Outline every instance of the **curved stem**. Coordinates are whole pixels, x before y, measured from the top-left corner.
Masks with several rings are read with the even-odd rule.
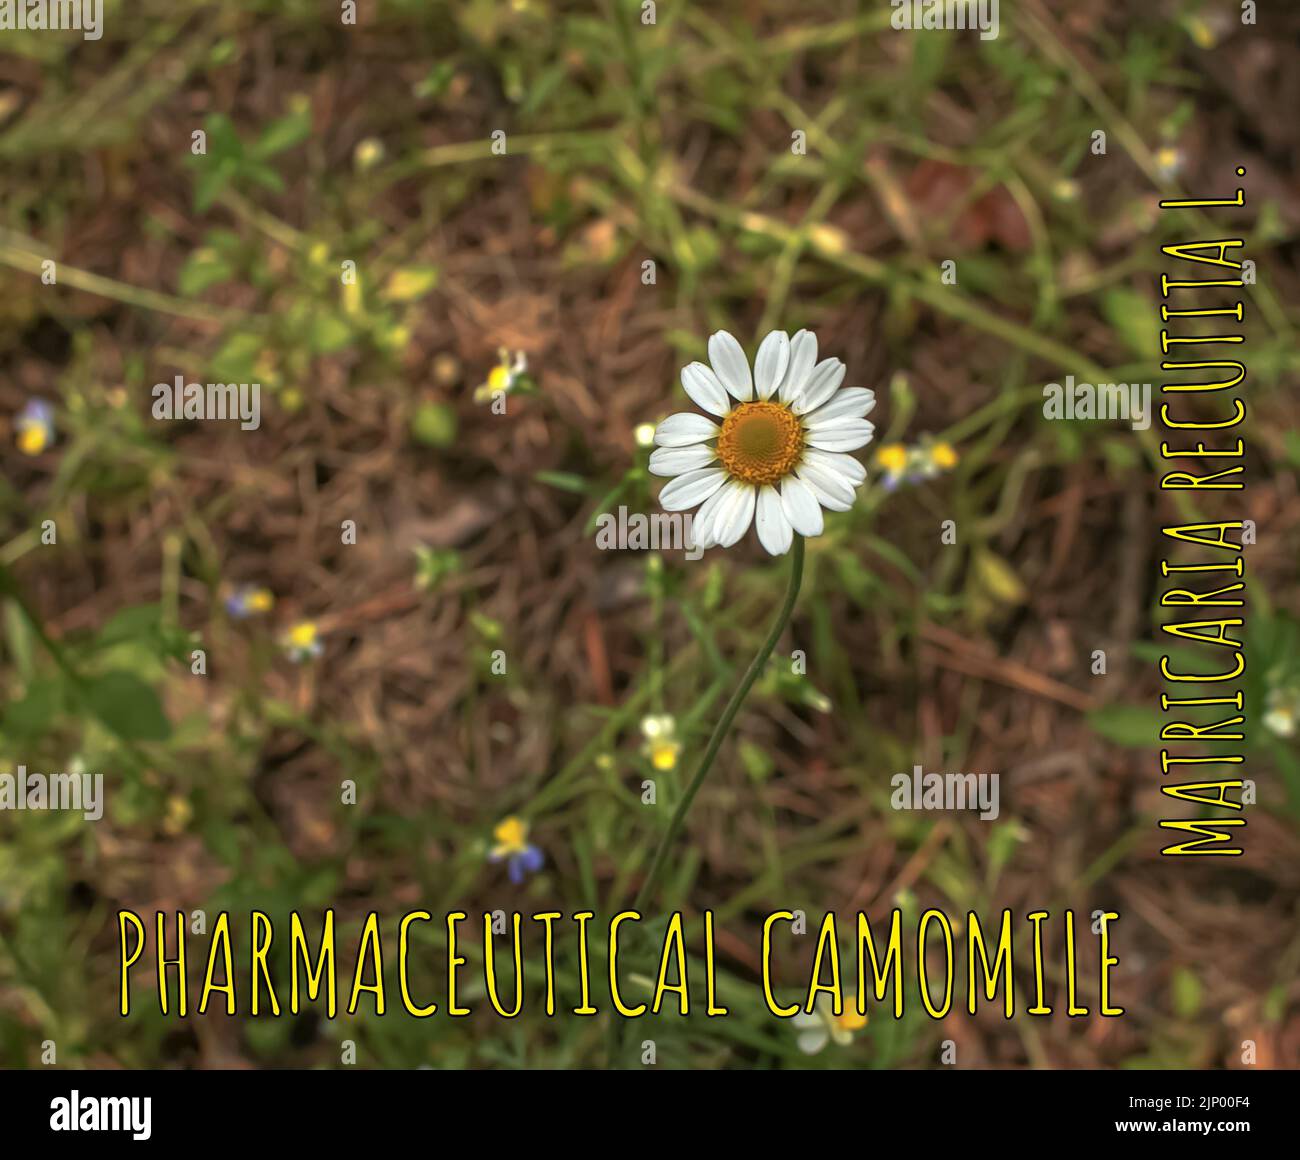
[[[666,860],[695,797],[702,785],[740,708],[765,665],[790,618],[801,586],[805,545],[803,536],[795,534],[791,552],[791,574],[784,602],[767,636],[732,695],[714,729],[698,768],[677,806],[634,901],[632,909],[638,912],[650,901]]]

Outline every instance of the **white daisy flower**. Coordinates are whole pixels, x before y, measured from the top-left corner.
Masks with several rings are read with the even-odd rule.
[[[864,417],[875,404],[874,392],[861,388],[841,389],[846,367],[836,357],[817,361],[817,338],[803,329],[791,339],[785,332],[770,332],[760,344],[752,370],[739,341],[724,330],[714,334],[707,343],[711,367],[697,361],[682,369],[681,382],[691,400],[719,421],[694,413],[675,413],[658,424],[649,471],[672,478],[658,497],[665,510],[678,511],[701,505],[693,520],[692,535],[698,547],[733,546],[754,522],[762,546],[774,556],[789,550],[795,533],[809,538],[823,532],[822,508],[844,512],[852,506],[855,489],[865,481],[865,468],[847,453],[866,445],[875,429]]]

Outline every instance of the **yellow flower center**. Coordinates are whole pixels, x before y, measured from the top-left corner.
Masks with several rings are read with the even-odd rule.
[[[310,622],[306,622],[294,625],[289,634],[291,644],[300,648],[308,648],[315,642],[317,635],[317,628],[315,624]]]
[[[799,421],[789,409],[776,403],[759,401],[739,404],[723,421],[716,451],[724,468],[731,476],[755,485],[774,484],[789,475],[798,462],[803,449],[803,433]]]
[[[846,1006],[841,1015],[834,1018],[835,1023],[842,1029],[849,1032],[855,1032],[866,1026],[868,1021],[867,1016],[860,1014],[853,1008]]]
[[[499,365],[492,368],[488,376],[487,385],[490,391],[499,391],[508,390],[511,383],[512,375],[509,366]]]
[[[937,466],[943,469],[950,469],[957,464],[957,454],[950,444],[943,441],[934,445],[931,451],[932,460]]]

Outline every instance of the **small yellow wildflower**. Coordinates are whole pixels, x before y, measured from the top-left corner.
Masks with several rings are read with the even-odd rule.
[[[354,167],[360,172],[365,172],[373,168],[383,160],[385,153],[384,144],[375,138],[365,138],[355,146],[353,156]]]
[[[865,1014],[859,1014],[850,1002],[845,1001],[841,1015],[836,1016],[833,1012],[833,1003],[828,995],[823,994],[818,996],[813,1012],[800,1012],[793,1017],[792,1023],[798,1030],[797,1042],[800,1050],[807,1054],[818,1054],[830,1041],[839,1046],[846,1046],[851,1043],[855,1034],[867,1025],[868,1019]]]
[[[935,465],[943,470],[950,470],[957,465],[958,459],[956,451],[949,443],[941,441],[933,445],[930,449],[930,456]]]
[[[850,238],[845,231],[831,224],[823,223],[813,226],[808,235],[814,247],[822,253],[834,256],[841,256],[850,249]]]
[[[888,490],[893,490],[904,477],[909,461],[909,453],[906,447],[900,443],[883,444],[875,453],[874,462],[884,473],[883,485]]]
[[[1053,184],[1052,191],[1054,196],[1061,201],[1074,201],[1079,195],[1079,184],[1071,178],[1060,178]]]
[[[908,477],[914,480],[927,480],[932,479],[956,466],[958,459],[957,451],[946,441],[936,441],[927,435],[912,449],[911,456],[912,462]]]
[[[1191,17],[1188,22],[1188,33],[1199,48],[1206,49],[1214,47],[1218,39],[1214,31],[1206,21],[1199,17]]]
[[[517,816],[511,815],[504,819],[494,828],[493,835],[495,842],[488,855],[491,861],[507,861],[509,875],[512,882],[520,883],[526,874],[540,869],[544,859],[542,851],[528,841],[529,824]]]
[[[497,844],[493,847],[493,854],[502,857],[518,852],[525,848],[528,831],[528,824],[518,817],[511,815],[494,827],[493,836]]]
[[[166,810],[162,825],[165,832],[173,835],[181,833],[189,824],[193,817],[193,809],[188,799],[179,795],[172,795],[167,799]]]
[[[527,370],[527,358],[523,351],[517,351],[512,358],[504,346],[498,350],[499,362],[490,371],[485,382],[476,389],[473,400],[477,403],[483,403],[493,399],[499,395],[507,395],[514,390],[520,377]]]
[[[907,451],[904,445],[896,443],[881,446],[875,456],[876,463],[883,469],[892,473],[901,473],[907,462]]]
[[[17,445],[24,455],[35,456],[40,454],[53,444],[55,436],[53,417],[53,408],[46,401],[32,398],[24,407],[16,419]]]
[[[318,657],[323,649],[317,624],[312,621],[304,621],[291,626],[286,637],[286,646],[290,659],[296,663],[301,663]]]
[[[224,603],[228,612],[234,619],[243,619],[270,611],[274,605],[274,596],[267,588],[248,585],[241,585],[229,595]]]
[[[1190,15],[1184,19],[1184,28],[1190,38],[1197,47],[1203,50],[1213,49],[1222,41],[1230,26],[1230,18],[1224,12],[1210,11],[1203,14]]]
[[[675,769],[678,763],[682,747],[676,736],[676,721],[670,714],[645,717],[641,723],[641,729],[644,740],[641,752],[650,762],[654,769],[660,772],[667,772]]]
[[[1169,179],[1177,176],[1183,167],[1184,157],[1182,151],[1175,146],[1167,145],[1157,150],[1154,159],[1160,174],[1163,178]]]

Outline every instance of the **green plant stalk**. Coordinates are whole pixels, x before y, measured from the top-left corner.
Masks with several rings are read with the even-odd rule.
[[[790,618],[801,586],[805,545],[803,536],[795,534],[791,552],[791,574],[784,602],[765,639],[733,693],[715,727],[696,772],[678,804],[656,851],[650,867],[637,893],[632,909],[638,912],[651,900],[669,851],[673,846],[692,803],[706,778],[740,708],[764,667]]]
[[[733,693],[716,725],[697,769],[678,805],[656,850],[650,867],[637,893],[631,909],[639,914],[652,898],[670,850],[674,844],[695,797],[702,786],[740,708],[764,667],[791,616],[802,582],[805,542],[803,537],[795,534],[791,551],[791,575],[783,604],[765,639]],[[619,1057],[623,1026],[618,1020],[611,1019],[607,1035],[607,1058],[610,1066],[615,1066]]]

